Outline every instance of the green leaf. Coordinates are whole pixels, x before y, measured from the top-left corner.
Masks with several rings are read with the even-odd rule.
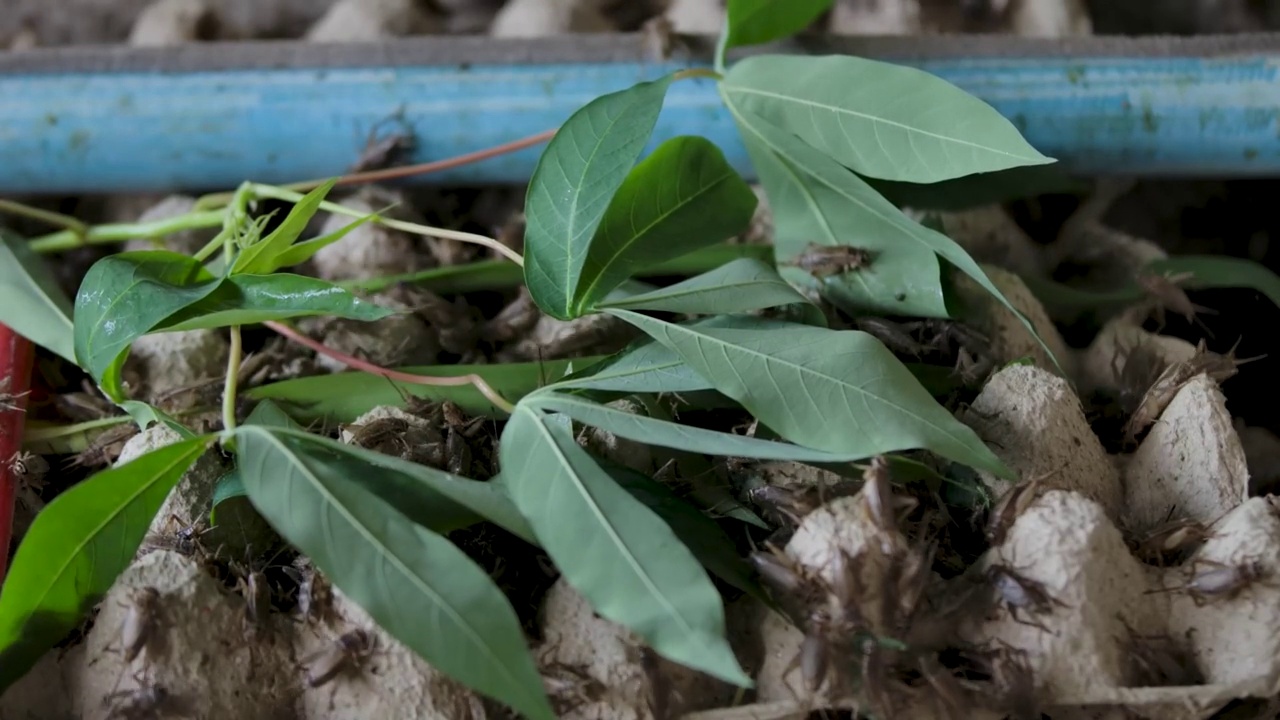
[[[627,393],[691,392],[712,389],[712,385],[695,372],[672,351],[660,343],[647,339],[598,364],[546,387],[560,390],[575,389],[609,391]]]
[[[363,300],[334,284],[314,278],[282,273],[268,275],[234,275],[226,279],[217,290],[167,319],[158,329],[173,331],[255,324],[266,321],[318,315],[334,316],[365,321],[373,321],[392,315],[393,311]]]
[[[574,298],[591,243],[611,201],[650,138],[672,76],[640,83],[628,89],[602,96],[579,109],[562,125],[543,153],[531,179],[526,198],[525,279],[531,295],[541,309],[559,320],[574,318]]]
[[[620,487],[575,441],[567,416],[548,416],[522,403],[518,405],[502,436],[500,451],[506,489],[533,527],[542,544],[570,584],[584,595],[602,617],[626,626],[640,635],[659,655],[744,687],[750,685],[726,640],[722,599],[699,563],[663,520]]]
[[[602,461],[602,466],[621,487],[659,516],[706,569],[734,587],[763,600],[765,596],[751,569],[721,526],[688,502],[682,499],[665,485],[629,468]]]
[[[160,409],[141,401],[128,400],[118,404],[121,408],[125,410],[138,426],[140,430],[146,430],[152,423],[161,423],[185,439],[195,438],[196,434],[174,418]]]
[[[582,314],[625,280],[646,268],[715,244],[744,231],[750,223],[758,201],[754,193],[726,161],[720,150],[705,138],[684,136],[666,141],[632,170],[614,195],[589,245],[572,298],[574,314]]]
[[[77,365],[72,317],[72,304],[62,291],[48,264],[27,247],[26,241],[0,227],[0,321],[34,343],[51,351]]]
[[[176,483],[212,440],[206,435],[161,447],[124,465],[98,473],[60,494],[36,517],[18,549],[0,593],[0,694],[22,676],[41,656],[74,629],[131,562],[153,518]]]
[[[832,4],[832,0],[727,0],[728,38],[725,48],[767,43],[793,35],[805,29],[817,18],[828,10]]]
[[[237,430],[239,464],[250,499],[272,526],[292,544],[307,554],[344,593],[369,613],[379,626],[419,654],[436,669],[474,689],[508,704],[531,718],[551,720],[555,717],[543,692],[541,679],[526,646],[521,626],[509,602],[484,571],[445,538],[417,525],[350,475],[347,468],[333,465],[332,456],[286,431],[259,426],[243,426]]]
[[[298,430],[305,429],[294,421],[278,404],[268,399],[259,402],[245,419],[244,424],[258,425]]]
[[[807,188],[811,197],[828,199],[822,207],[834,210],[842,202],[847,209],[856,208],[856,214],[837,232],[818,237],[821,241],[867,248],[880,253],[870,268],[846,274],[840,284],[829,281],[823,284],[823,293],[851,310],[860,308],[906,314],[901,307],[880,305],[887,298],[927,298],[932,312],[915,314],[947,317],[945,305],[934,309],[933,300],[943,301],[941,274],[935,263],[922,259],[925,251],[946,260],[990,293],[1020,320],[1054,362],[1059,362],[1037,332],[1034,324],[1003,295],[973,258],[957,243],[939,232],[909,218],[852,173],[758,117],[735,113],[753,160],[784,167],[797,178],[797,187]],[[774,214],[779,229],[778,262],[787,260],[803,251],[803,237],[789,230],[782,241],[783,218],[804,217],[797,204],[787,203],[787,215]],[[783,276],[796,282],[801,280],[795,268],[784,268]],[[871,285],[873,277],[879,277],[882,284]],[[883,262],[885,269],[881,275],[876,266]],[[858,284],[867,283],[859,292]]]
[[[209,520],[210,526],[217,526],[216,514],[219,505],[225,501],[246,497],[247,493],[242,476],[239,469],[233,469],[225,474],[218,480],[213,493]]]
[[[721,89],[741,111],[756,114],[861,174],[881,179],[930,183],[977,173],[1054,162],[1031,147],[1009,121],[980,99],[935,76],[913,68],[849,56],[798,56],[760,55],[741,60],[729,70]]]
[[[577,421],[638,442],[684,451],[732,457],[810,462],[840,463],[865,459],[870,455],[828,452],[802,446],[700,428],[627,412],[580,397],[545,391],[527,397],[525,404],[544,410],[563,413]]]
[[[287,407],[289,415],[298,421],[307,424],[318,421],[349,423],[375,407],[388,405],[405,408],[405,396],[452,401],[468,414],[502,418],[506,413],[495,406],[471,385],[435,386],[399,382],[362,372],[345,372],[333,374],[292,379],[252,388],[244,392],[243,396],[253,400],[272,399]],[[398,368],[401,372],[434,377],[455,377],[474,373],[480,376],[500,395],[512,402],[540,387],[561,378],[569,366],[586,368],[603,359],[599,357],[582,358],[511,364],[425,366]]]
[[[291,246],[278,254],[274,260],[272,272],[276,269],[298,265],[308,260],[323,248],[340,240],[357,228],[375,218],[377,214],[371,214],[362,217],[332,232]]]
[[[602,304],[600,308],[623,308],[689,314],[724,314],[741,313],[796,303],[809,304],[807,300],[782,279],[772,267],[758,260],[743,258],[671,286],[654,291]]]
[[[1247,259],[1224,256],[1200,255],[1183,255],[1152,261],[1145,269],[1150,272],[1174,274],[1190,272],[1192,276],[1183,285],[1192,288],[1246,288],[1256,290],[1265,296],[1280,308],[1280,277],[1265,266]]]
[[[850,313],[937,317],[947,317],[939,263],[932,232],[910,219],[848,170],[788,134],[754,116],[737,113],[738,126],[770,201],[775,226],[774,251],[781,275],[798,286],[819,289],[829,301]],[[870,266],[820,280],[793,264],[812,244],[857,247],[873,253]],[[941,235],[941,242],[952,242]]]
[[[414,522],[436,532],[444,533],[472,525],[482,520],[489,520],[518,536],[532,542],[533,532],[508,497],[490,484],[450,474],[446,472],[291,428],[262,425],[244,425],[237,433],[259,432],[269,434],[273,444],[312,464],[329,463],[328,472],[342,474],[392,505]]]
[[[330,180],[306,194],[294,205],[287,216],[275,230],[266,237],[242,249],[236,257],[231,269],[231,274],[266,275],[285,265],[278,262],[279,256],[290,248],[305,229],[307,224],[319,209],[322,202],[334,185],[337,180]]]
[[[668,323],[626,310],[613,310],[608,312],[626,320],[675,351],[682,359],[715,385],[716,389],[738,402],[783,438],[805,446],[845,456],[866,457],[909,449],[927,449],[949,459],[989,471],[1003,477],[1011,477],[1010,472],[974,433],[938,404],[893,354],[871,335],[856,331],[840,331],[750,318],[733,325],[694,327]]]
[[[166,319],[211,295],[222,283],[191,257],[168,251],[141,251],[115,254],[99,260],[88,271],[77,294],[74,310],[75,357],[113,400],[121,401],[125,398],[120,383],[119,372],[129,346],[135,340],[162,325]]]

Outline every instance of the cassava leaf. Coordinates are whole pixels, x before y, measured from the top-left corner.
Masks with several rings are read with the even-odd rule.
[[[231,269],[231,274],[266,275],[285,265],[278,262],[279,257],[289,249],[305,229],[307,224],[319,209],[322,202],[334,185],[337,180],[329,180],[306,194],[292,207],[289,213],[277,228],[270,234],[256,242],[242,249],[236,257]]]
[[[809,304],[807,300],[782,279],[772,267],[758,260],[743,258],[671,286],[646,293],[604,303],[600,308],[621,308],[691,314],[726,314],[739,313],[791,304]]]
[[[630,468],[603,461],[601,465],[618,484],[636,499],[657,513],[705,568],[725,582],[762,600],[766,597],[752,570],[723,529],[713,520],[663,484]]]
[[[37,660],[73,629],[129,565],[152,520],[176,483],[212,441],[208,435],[163,446],[119,467],[101,472],[63,492],[37,515],[16,553],[0,593],[0,693],[24,675]]]
[[[287,248],[276,256],[273,263],[272,273],[276,269],[295,266],[308,260],[323,248],[340,240],[357,228],[375,218],[374,213],[362,217],[330,233],[295,244]]]
[[[278,532],[310,557],[345,594],[367,611],[379,626],[419,654],[436,669],[478,691],[506,703],[531,718],[550,720],[556,717],[545,696],[538,671],[526,647],[520,624],[509,602],[484,571],[444,537],[414,523],[339,466],[316,440],[308,441],[277,428],[244,425],[237,430],[238,463],[251,501]]]
[[[718,147],[703,138],[686,136],[670,139],[632,169],[613,197],[589,245],[573,295],[574,313],[582,314],[625,280],[643,269],[717,243],[742,232],[749,225],[757,203],[756,195],[729,165]]]
[[[660,343],[646,338],[609,359],[548,386],[548,389],[566,390],[571,389],[594,390],[629,393],[690,392],[710,389],[714,386],[682,361],[675,353]]]
[[[785,442],[779,442],[695,427],[628,412],[580,397],[547,391],[542,391],[526,398],[525,404],[548,411],[562,413],[577,421],[638,442],[679,450],[731,457],[830,463],[850,462],[865,459],[868,455],[856,453],[851,454],[828,452]]]
[[[226,501],[247,497],[247,492],[245,488],[243,478],[238,469],[234,469],[220,477],[214,488],[209,519],[210,527],[218,524],[216,516],[219,505]]]
[[[948,458],[1009,478],[1011,473],[974,433],[938,404],[893,354],[871,335],[856,331],[836,331],[804,325],[745,318],[733,325],[695,327],[668,323],[626,310],[610,310],[670,348],[725,395],[737,401],[783,438],[804,446],[846,456],[866,457],[908,449],[926,449]]]
[[[332,472],[342,473],[392,505],[411,520],[435,532],[443,533],[472,525],[482,520],[489,520],[519,537],[533,542],[533,532],[507,496],[489,484],[458,476],[423,465],[308,433],[299,429],[268,425],[245,425],[268,432],[273,443],[313,462],[329,462]]]
[[[669,76],[597,98],[575,112],[560,128],[540,158],[530,182],[526,198],[525,279],[531,295],[542,310],[560,320],[574,317],[574,294],[579,285],[590,245],[611,201],[649,139],[673,77]]]
[[[721,598],[697,560],[662,519],[621,488],[575,441],[567,416],[549,416],[521,402],[505,428],[500,445],[504,485],[567,581],[587,598],[601,616],[634,630],[661,656],[745,687],[750,685],[725,638],[724,612]]]
[[[132,418],[141,430],[146,430],[151,424],[158,423],[162,424],[175,432],[184,439],[188,439],[196,437],[195,433],[171,416],[158,408],[141,401],[128,400],[118,404]]]
[[[74,329],[72,319],[73,305],[63,292],[48,265],[27,247],[26,241],[0,227],[0,321],[34,343],[76,364]]]
[[[859,308],[906,314],[901,307],[880,305],[887,299],[925,299],[921,315],[946,316],[946,306],[934,307],[934,300],[942,302],[942,278],[936,263],[921,258],[926,251],[954,265],[1010,310],[1057,364],[1058,360],[1040,337],[1033,323],[1004,296],[982,269],[961,246],[943,234],[910,219],[852,173],[757,116],[734,111],[754,161],[767,168],[783,167],[792,178],[790,189],[783,182],[779,193],[796,192],[796,196],[785,204],[786,215],[775,215],[779,230],[778,252],[780,265],[802,252],[805,197],[821,203],[823,210],[810,209],[824,226],[829,217],[844,218],[839,231],[818,237],[825,243],[865,247],[879,253],[869,268],[845,274],[837,284],[829,279],[822,286],[823,291],[852,311]],[[784,277],[800,283],[800,276],[784,267]],[[871,277],[880,277],[880,287],[869,286]],[[798,221],[797,230],[791,231],[792,217]],[[876,266],[884,263],[883,274]]]
[[[282,273],[267,275],[234,275],[226,278],[215,291],[165,320],[157,329],[174,331],[256,324],[264,321],[321,315],[368,321],[377,320],[392,315],[393,311],[361,299],[334,284],[314,278]]]
[[[244,424],[260,425],[298,430],[306,429],[297,423],[276,403],[269,399],[259,402],[245,419]]]
[[[127,349],[133,341],[163,324],[166,319],[207,297],[217,290],[221,282],[191,257],[168,251],[121,252],[101,259],[90,268],[79,288],[74,307],[74,346],[78,364],[86,370],[113,400],[124,401],[119,374]]]
[[[728,48],[766,43],[791,36],[803,30],[831,7],[833,0],[728,0],[726,4],[728,20],[728,39],[724,47]]]
[[[285,406],[290,416],[302,423],[325,421],[340,423],[351,422],[375,407],[387,405],[404,408],[407,396],[436,400],[450,400],[469,414],[500,418],[507,414],[495,406],[471,385],[437,386],[399,382],[361,372],[345,372],[334,374],[291,379],[248,389],[243,395],[252,400],[272,399]],[[512,402],[545,384],[551,383],[562,377],[569,366],[588,368],[603,358],[597,357],[506,364],[425,366],[398,368],[403,372],[424,376],[453,377],[474,373],[482,377],[498,394]]]
[[[1224,288],[1228,287],[1253,289],[1263,294],[1276,306],[1280,308],[1280,276],[1261,264],[1247,259],[1215,255],[1183,255],[1153,260],[1145,269],[1149,272],[1174,275],[1182,273],[1192,273],[1182,285],[1191,288]]]
[[[909,218],[870,189],[860,178],[795,138],[751,115],[739,113],[736,118],[750,155],[769,198],[775,225],[775,254],[781,275],[798,286],[819,289],[829,301],[851,313],[935,317],[947,317],[939,262],[930,231]],[[813,245],[858,247],[873,254],[870,266],[819,279],[794,264]]]
[[[761,55],[741,60],[730,69],[722,83],[722,92],[742,111],[755,114],[861,174],[876,178],[924,183],[936,182],[972,174],[1054,162],[1031,147],[1009,121],[987,104],[946,81],[918,69],[850,56],[813,57]]]

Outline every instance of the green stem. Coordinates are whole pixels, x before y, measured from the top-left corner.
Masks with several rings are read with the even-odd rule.
[[[182,231],[216,227],[223,222],[223,211],[210,211],[190,213],[172,218],[144,223],[122,223],[91,226],[81,235],[71,230],[66,230],[38,237],[30,241],[29,248],[38,253],[59,252],[87,245],[119,243],[134,239],[154,239]]]
[[[242,347],[240,326],[235,325],[230,327],[230,350],[226,374],[222,407],[224,432],[230,432],[236,428],[236,399],[238,375],[242,358]]]
[[[208,243],[193,255],[193,259],[202,263],[215,253],[220,247],[221,249],[229,234],[225,227],[222,231],[208,242]]]
[[[523,266],[523,256],[494,239],[478,234],[450,230],[414,223],[383,218],[374,214],[370,221],[395,229],[411,233],[480,245],[491,249],[506,257],[519,266]],[[273,186],[256,184],[251,187],[256,196],[282,200],[296,203],[304,197],[301,193]],[[356,218],[367,217],[367,213],[328,201],[322,201],[319,209],[329,212]]]
[[[730,32],[730,28],[727,16],[717,41],[714,53],[714,70],[722,76],[726,70],[725,60]]]
[[[30,218],[58,227],[62,227],[79,236],[85,235],[89,228],[83,222],[73,217],[59,213],[33,207],[13,201],[0,199],[0,212]]]

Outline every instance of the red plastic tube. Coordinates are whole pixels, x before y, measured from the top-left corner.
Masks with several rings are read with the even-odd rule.
[[[0,395],[7,395],[5,404],[16,406],[20,410],[0,409],[0,579],[7,573],[8,550],[11,539],[13,517],[16,494],[16,479],[10,469],[10,460],[21,450],[27,400],[27,393],[30,389],[34,351],[32,344],[6,326],[0,325]]]

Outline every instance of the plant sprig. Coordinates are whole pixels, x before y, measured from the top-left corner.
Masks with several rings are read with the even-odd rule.
[[[279,187],[253,183],[201,199],[192,213],[158,222],[96,226],[0,204],[66,228],[28,242],[0,237],[0,320],[83,369],[141,425],[163,422],[185,439],[84,481],[49,503],[24,539],[0,598],[0,693],[73,628],[125,568],[169,490],[218,436],[194,434],[173,417],[127,397],[119,374],[131,344],[148,333],[228,327],[232,341],[222,398],[223,443],[237,458],[236,482],[219,497],[245,495],[281,536],[307,555],[386,630],[441,671],[537,720],[555,717],[509,602],[489,576],[448,539],[448,532],[485,520],[545,549],[568,581],[602,616],[632,629],[660,655],[743,687],[752,683],[726,641],[723,603],[707,572],[753,592],[752,581],[717,522],[657,482],[603,463],[576,442],[575,422],[644,444],[698,455],[783,460],[831,466],[907,450],[921,450],[1007,478],[1013,475],[971,430],[951,416],[902,362],[869,333],[828,328],[812,297],[858,314],[948,315],[943,270],[954,265],[1011,308],[961,246],[905,215],[867,181],[936,183],[986,172],[1051,163],[988,105],[928,73],[859,58],[759,55],[726,67],[726,50],[796,33],[829,7],[832,0],[730,0],[714,69],[690,68],[594,99],[578,110],[552,136],[527,189],[525,258],[492,238],[364,214],[325,199],[338,180]],[[604,360],[444,368],[431,375],[381,368],[302,336],[285,321],[314,314],[370,321],[390,314],[350,292],[412,281],[450,283],[453,290],[523,282],[542,312],[565,321],[606,313],[636,327],[646,340]],[[499,443],[500,481],[481,482],[304,432],[293,420],[348,419],[399,392],[381,377],[415,384],[411,393],[458,401],[477,414],[507,418]],[[336,284],[284,272],[363,223],[483,246],[511,261]],[[670,84],[681,79],[715,82],[743,137],[772,209],[777,234],[772,248],[715,247],[749,227],[757,198],[709,140],[676,136],[646,154]],[[241,328],[259,324],[360,371],[241,390]],[[163,251],[112,254],[91,267],[71,304],[37,254],[205,228],[221,229],[195,256]],[[758,421],[762,433],[751,437],[683,424],[659,409],[658,395],[705,393]],[[806,273],[795,260],[814,246],[868,259],[817,274]],[[303,229],[318,211],[352,216],[353,222],[333,234],[302,240]],[[253,201],[269,198],[293,203],[274,230],[249,213]],[[693,276],[671,285],[634,291],[634,279],[665,273]],[[1280,282],[1270,273],[1250,277],[1280,300]],[[1240,275],[1222,264],[1207,266],[1209,283]],[[640,413],[605,404],[615,397],[636,397]],[[244,423],[235,414],[242,398],[259,403]],[[505,146],[524,147],[548,139],[545,133]],[[761,318],[763,311],[786,313],[793,321]]]

